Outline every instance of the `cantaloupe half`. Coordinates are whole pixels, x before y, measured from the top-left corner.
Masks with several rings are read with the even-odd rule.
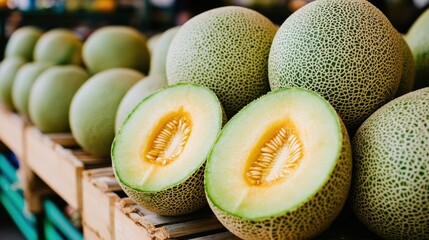
[[[121,186],[130,198],[147,209],[161,215],[179,215],[189,213],[207,205],[203,183],[203,175],[206,159],[222,127],[223,112],[222,107],[216,95],[209,89],[199,85],[187,83],[179,83],[162,89],[156,92],[139,103],[125,121],[116,136],[112,146],[112,159],[114,171]]]
[[[312,91],[296,88],[287,88],[269,93],[250,103],[226,123],[207,161],[205,173],[205,188],[210,205],[219,220],[233,233],[242,239],[306,239],[316,236],[327,228],[337,216],[344,205],[350,188],[352,163],[350,140],[344,125],[334,109],[328,102]]]

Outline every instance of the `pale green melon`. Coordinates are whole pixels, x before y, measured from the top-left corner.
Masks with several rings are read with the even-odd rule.
[[[115,119],[117,110],[121,100],[129,89],[137,82],[145,76],[137,70],[126,68],[112,68],[100,72],[92,76],[78,91],[73,98],[70,108],[70,122],[71,132],[77,143],[81,146],[83,150],[95,156],[105,157],[110,155],[110,148],[115,135]]]
[[[95,73],[112,68],[119,68],[119,67],[135,69],[145,74],[148,73],[150,62],[150,56],[145,35],[137,30],[128,26],[104,26],[93,32],[84,43],[82,54],[84,62],[90,72]]]
[[[34,48],[36,44],[43,32],[41,29],[35,26],[24,26],[15,30],[11,35],[9,39],[5,48],[5,58],[16,57],[20,57],[25,59],[28,61],[33,61],[33,54]]]
[[[12,99],[12,89],[15,77],[20,68],[26,63],[25,59],[18,57],[9,57],[11,58],[6,58],[1,62],[0,67],[0,102],[7,108],[11,110],[15,110]]]
[[[312,90],[320,94],[329,101],[340,115],[349,130],[353,131],[374,111],[393,98],[396,92],[401,78],[403,61],[403,55],[400,36],[383,13],[366,0],[320,0],[311,2],[298,10],[285,20],[278,30],[271,47],[269,58],[269,82],[272,90],[287,87],[300,87]]]
[[[171,42],[167,55],[166,70],[169,84],[180,82],[194,82],[208,87],[214,91],[222,103],[228,117],[232,116],[249,102],[269,91],[268,76],[268,56],[272,40],[277,29],[273,23],[267,18],[254,10],[237,6],[227,6],[206,11],[194,17],[182,25]]]
[[[147,46],[150,54],[152,54],[153,53],[159,39],[163,32],[158,32],[151,36],[147,39]]]
[[[29,97],[28,98],[28,108],[30,121],[43,132],[47,133],[66,132],[70,132],[69,115],[69,110],[72,99],[78,90],[89,77],[88,73],[81,67],[74,65],[62,65],[60,66],[53,66],[42,72],[37,78],[31,88]]]
[[[415,80],[415,76],[416,72],[414,59],[411,50],[408,45],[404,37],[404,36],[401,35],[401,46],[403,53],[403,66],[401,79],[396,93],[395,98],[403,95],[412,91],[414,86]]]
[[[203,180],[204,167],[208,155],[222,127],[222,107],[216,95],[209,89],[200,85],[188,83],[178,83],[157,91],[139,103],[126,120],[120,129],[112,145],[112,161],[115,174],[118,181],[128,196],[136,203],[151,211],[161,215],[180,215],[190,213],[207,205],[204,189]]]
[[[385,239],[427,239],[429,234],[429,117],[429,87],[411,92],[393,100],[379,109],[366,120],[357,131],[352,142],[354,167],[352,188],[350,196],[352,208],[360,220],[370,229]]]
[[[55,65],[64,65],[71,64],[80,65],[82,62],[82,57],[81,53],[82,49],[82,40],[71,30],[63,28],[54,28],[44,33],[38,40],[34,50],[34,61],[47,63]]]
[[[32,86],[39,75],[51,65],[45,63],[39,62],[29,62],[24,65],[20,68],[16,74],[14,82],[12,88],[12,102],[18,113],[27,118],[29,118],[29,113],[28,109],[29,97]]]
[[[158,74],[166,74],[166,60],[169,46],[172,40],[177,32],[180,28],[180,26],[176,26],[167,30],[160,35],[156,42],[156,47],[155,45],[152,52],[151,50],[151,61],[150,66],[149,75]]]
[[[296,88],[288,88],[271,92],[255,100],[245,107],[226,123],[207,160],[205,172],[205,189],[210,206],[223,225],[233,233],[243,239],[309,239],[316,236],[326,229],[338,215],[345,204],[349,190],[352,172],[352,156],[350,142],[347,130],[333,107],[322,97],[308,90]]]
[[[118,132],[123,122],[129,114],[135,107],[139,102],[151,94],[159,89],[168,85],[166,78],[164,74],[159,74],[157,75],[150,75],[145,77],[138,82],[130,89],[128,91],[125,95],[121,101],[116,114],[115,125],[115,132]]]
[[[427,9],[419,16],[411,26],[405,36],[405,38],[410,48],[414,58],[416,71],[414,90],[429,86],[429,30],[429,9]]]

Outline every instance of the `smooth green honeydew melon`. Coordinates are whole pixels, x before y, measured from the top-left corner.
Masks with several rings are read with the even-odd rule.
[[[155,48],[156,48],[157,43],[160,37],[164,32],[159,32],[155,34],[149,37],[148,36],[147,42],[147,46],[150,54],[152,54],[153,53]]]
[[[429,178],[429,86],[409,93],[393,100],[376,111],[363,123],[356,133],[352,141],[354,168],[352,186],[350,196],[352,208],[358,217],[366,226],[384,239],[426,239],[429,235],[429,190],[428,186]]]
[[[33,61],[33,56],[34,48],[37,42],[43,33],[41,29],[35,26],[24,26],[15,30],[11,35],[6,45],[5,50],[5,58],[16,57],[20,57],[25,59],[28,61]]]
[[[69,64],[80,65],[82,62],[82,40],[71,30],[63,28],[54,28],[44,33],[39,39],[36,44],[34,51],[34,61],[48,63],[54,65],[65,65]]]
[[[84,43],[82,52],[84,62],[91,73],[95,73],[112,68],[130,68],[135,69],[147,75],[150,64],[150,55],[145,35],[132,27],[126,26],[104,26],[93,32]]]
[[[167,80],[170,85],[179,82],[191,82],[203,85],[214,91],[220,100],[228,117],[232,116],[251,101],[269,91],[268,76],[268,56],[271,44],[277,28],[269,19],[254,10],[237,6],[227,6],[209,10],[194,17],[181,26],[171,42],[168,51],[166,65]]]
[[[82,67],[75,65],[58,65],[50,67],[39,75],[31,88],[28,100],[28,105],[29,117],[32,123],[43,132],[47,133],[70,132],[69,112],[71,101],[78,90],[90,76]]]
[[[150,66],[149,75],[158,74],[166,74],[166,60],[168,52],[169,45],[179,29],[180,29],[180,26],[176,26],[169,29],[162,33],[156,43],[156,45],[151,53],[151,61]]]
[[[110,156],[111,145],[115,135],[115,123],[116,113],[122,99],[128,90],[135,84],[145,76],[137,70],[126,68],[112,68],[100,72],[92,76],[77,92],[73,98],[70,108],[70,120],[71,132],[77,143],[81,146],[83,150],[95,156],[103,157]]]
[[[342,121],[332,106],[319,95],[309,90],[297,88],[286,88],[271,92],[255,100],[245,107],[227,122],[220,134],[207,161],[205,172],[205,189],[210,206],[221,223],[234,234],[243,239],[308,239],[316,236],[329,227],[344,206],[349,191],[352,171],[352,156],[349,136]]]
[[[405,38],[411,50],[416,66],[415,65],[416,71],[415,81],[413,89],[414,90],[429,86],[429,30],[428,32],[429,24],[429,9],[427,9],[419,16],[411,26],[405,36]]]
[[[49,67],[52,65],[40,62],[28,62],[21,67],[16,74],[13,84],[12,89],[12,102],[18,113],[27,118],[29,118],[29,111],[28,107],[30,92],[33,85],[38,76]]]
[[[116,114],[115,125],[115,132],[118,132],[120,127],[121,127],[123,122],[129,114],[139,102],[151,94],[159,89],[168,85],[165,74],[157,74],[159,75],[153,74],[155,75],[150,75],[145,77],[138,82],[131,88],[130,88],[121,101]]]
[[[268,66],[270,86],[272,90],[287,87],[301,87],[315,91],[327,99],[334,107],[341,117],[350,132],[354,132],[361,123],[373,112],[394,97],[401,79],[403,62],[403,53],[400,36],[383,13],[366,0],[320,0],[309,3],[295,12],[283,22],[274,38],[270,52]]]
[[[149,210],[161,215],[180,215],[190,213],[207,205],[203,183],[204,166],[208,155],[221,129],[224,115],[221,104],[215,94],[208,88],[200,85],[189,83],[178,83],[157,91],[139,103],[126,120],[120,129],[112,145],[112,156],[113,168],[117,179],[125,192],[133,201]]]
[[[16,57],[4,58],[0,65],[0,102],[7,108],[11,110],[15,110],[12,99],[12,89],[15,77],[20,68],[27,62],[24,58]]]
[[[401,79],[396,93],[395,98],[403,95],[412,91],[413,91],[415,80],[415,64],[413,56],[410,48],[403,35],[399,35],[401,36],[401,46],[403,50],[403,66]]]

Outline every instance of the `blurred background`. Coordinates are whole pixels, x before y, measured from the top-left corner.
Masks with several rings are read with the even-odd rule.
[[[45,30],[57,27],[65,27],[74,29],[84,40],[94,29],[104,25],[120,24],[133,26],[149,36],[173,26],[182,24],[191,17],[208,9],[228,5],[240,5],[255,9],[279,25],[292,13],[312,0],[206,0],[202,1],[194,0],[0,0],[0,36],[1,44],[0,49],[3,49],[6,42],[13,31],[20,26],[32,24],[40,27]],[[390,20],[400,33],[405,33],[411,24],[429,5],[429,0],[372,0],[371,2],[381,10]],[[4,57],[2,51],[0,57]]]

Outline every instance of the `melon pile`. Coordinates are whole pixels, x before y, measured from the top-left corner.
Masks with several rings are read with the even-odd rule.
[[[105,26],[94,32],[85,40],[77,40],[64,29],[39,34],[33,29],[28,29],[28,40],[11,41],[7,56],[0,65],[0,100],[3,105],[25,116],[43,132],[70,132],[83,150],[95,156],[110,157],[116,178],[124,191],[134,202],[159,215],[174,216],[192,213],[204,207],[210,208],[221,223],[236,236],[243,239],[308,239],[317,237],[326,231],[345,208],[350,208],[358,219],[370,230],[384,239],[426,239],[429,235],[429,90],[427,70],[429,15],[424,13],[406,35],[398,33],[383,13],[366,0],[320,0],[309,3],[292,14],[279,26],[257,11],[245,7],[231,6],[216,8],[197,15],[183,25],[169,29],[147,38],[135,29],[123,26]],[[71,50],[66,54],[47,48],[45,44],[58,45]],[[27,54],[33,50],[33,60]]]

